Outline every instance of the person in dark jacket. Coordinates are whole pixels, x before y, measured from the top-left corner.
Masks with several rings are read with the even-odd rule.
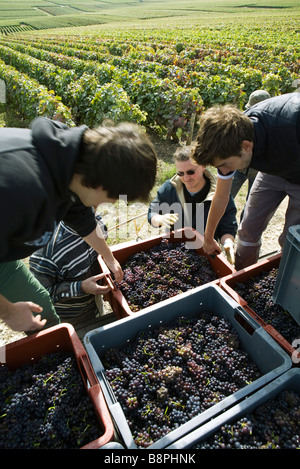
[[[178,229],[189,226],[195,229],[203,235],[206,222],[209,210],[216,186],[216,179],[204,166],[196,164],[191,158],[191,146],[182,146],[174,153],[174,161],[177,172],[172,178],[168,180],[158,189],[156,197],[151,203],[148,210],[148,221],[152,226],[157,227],[164,226],[167,230],[174,229]],[[234,241],[237,230],[236,207],[232,197],[230,196],[225,212],[217,226],[216,231],[216,236],[224,248],[227,257],[230,262],[234,264]]]
[[[84,125],[70,128],[59,122],[40,117],[33,121],[30,129],[20,129],[4,128],[0,129],[0,187],[1,219],[0,242],[0,317],[11,329],[30,332],[54,325],[60,322],[47,291],[34,277],[25,266],[23,260],[49,242],[57,225],[62,220],[88,243],[97,252],[101,254],[114,275],[117,282],[122,279],[123,273],[120,265],[113,255],[104,238],[96,228],[95,210],[100,203],[114,203],[120,196],[126,195],[129,201],[136,200],[146,201],[155,182],[157,163],[157,157],[154,147],[143,130],[134,124],[124,123],[114,126],[102,126],[96,129],[90,129]],[[99,285],[99,294],[104,288]]]
[[[230,105],[211,107],[201,117],[196,143],[193,150],[193,157],[198,164],[211,164],[218,168],[218,176],[217,187],[210,211],[205,232],[204,250],[208,253],[220,252],[220,248],[214,238],[215,230],[228,202],[232,179],[235,170],[253,168],[260,172],[257,175],[246,204],[243,219],[239,227],[235,266],[237,270],[257,262],[261,243],[261,236],[274,213],[283,199],[288,195],[289,199],[283,231],[279,239],[279,244],[283,247],[287,232],[289,227],[300,223],[300,93],[295,92],[268,99],[257,104],[243,112]]]
[[[252,168],[248,168],[245,170],[236,170],[232,181],[231,194],[234,200],[243,185],[247,180],[248,187],[246,199],[247,201],[252,186],[254,181],[257,174],[256,170]],[[261,101],[271,98],[270,94],[265,90],[256,90],[250,94],[249,99],[245,107],[247,109]],[[242,220],[243,216],[243,210],[239,219]]]

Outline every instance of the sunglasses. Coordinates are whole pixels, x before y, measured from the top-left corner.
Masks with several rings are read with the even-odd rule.
[[[186,172],[180,171],[177,172],[177,174],[179,177],[183,177],[185,173],[186,174],[189,175],[193,175],[195,174],[195,170],[187,170]]]

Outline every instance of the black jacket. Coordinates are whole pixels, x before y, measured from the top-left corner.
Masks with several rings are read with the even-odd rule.
[[[254,149],[250,167],[268,174],[279,176],[287,180],[292,183],[300,184],[300,93],[290,93],[263,101],[251,107],[244,113],[250,117],[254,124],[255,134]]]
[[[69,128],[63,124],[44,118],[37,118],[32,124],[31,129],[0,128],[0,195],[1,217],[0,240],[0,262],[4,262],[26,258],[36,250],[47,244],[58,222],[62,219],[81,236],[85,236],[91,233],[96,225],[93,209],[83,205],[76,196],[69,191],[68,187],[71,181],[83,133],[88,127],[84,126]]]

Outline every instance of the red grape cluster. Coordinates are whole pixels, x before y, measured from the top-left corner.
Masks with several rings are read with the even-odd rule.
[[[176,428],[251,382],[259,378],[260,373],[245,351],[240,348],[238,334],[228,320],[214,315],[214,313],[207,311],[197,318],[180,317],[165,326],[141,332],[124,346],[108,350],[101,359],[106,371],[107,378],[125,414],[135,442],[138,446],[147,447]]]
[[[246,415],[233,423],[228,423],[224,425],[213,435],[204,441],[195,445],[194,449],[299,449],[300,445],[300,394],[292,390],[288,390],[279,393],[275,398],[269,400],[255,409],[251,414]]]
[[[184,243],[173,243],[163,239],[160,245],[154,247],[147,251],[142,251],[131,256],[123,266],[124,277],[122,281],[119,285],[121,291],[127,301],[131,311],[135,312],[193,288],[215,280],[217,277],[207,258],[199,255],[196,251],[187,249]]]
[[[300,335],[300,327],[294,319],[284,308],[279,305],[274,303],[272,297],[278,272],[278,268],[274,268],[268,272],[264,271],[258,275],[250,278],[245,283],[237,283],[234,290],[244,299],[257,315],[267,323],[273,326],[288,342],[292,343],[295,339],[299,339]]]
[[[75,358],[68,353],[58,352],[43,356],[37,363],[27,363],[13,372],[5,366],[0,367],[0,449],[76,449],[89,443],[103,435],[103,431],[95,415],[91,401],[86,392]]]

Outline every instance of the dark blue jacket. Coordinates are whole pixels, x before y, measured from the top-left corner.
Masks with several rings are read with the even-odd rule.
[[[257,104],[245,111],[245,114],[250,117],[254,124],[255,134],[254,149],[250,167],[268,174],[279,176],[295,184],[300,184],[300,93],[295,92],[268,99]]]

